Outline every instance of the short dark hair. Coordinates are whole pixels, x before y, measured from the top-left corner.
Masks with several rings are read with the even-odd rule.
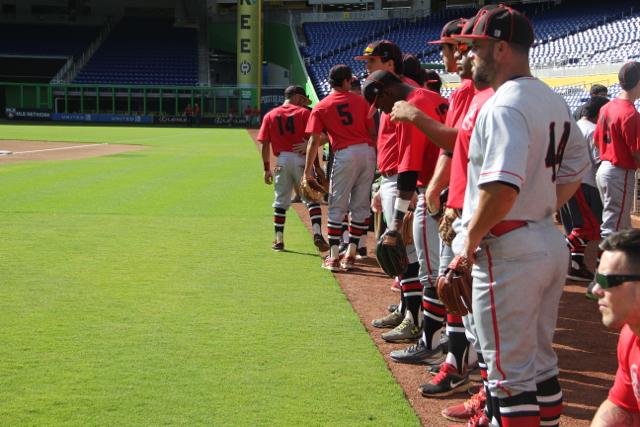
[[[598,245],[602,251],[619,251],[624,253],[629,261],[629,265],[633,266],[634,269],[640,271],[640,229],[628,229],[611,234]]]
[[[352,73],[351,68],[346,65],[342,64],[338,64],[333,66],[330,70],[329,75],[329,82],[331,87],[338,87],[342,86],[343,82],[347,80],[351,81],[352,77]]]
[[[605,96],[609,93],[607,87],[601,84],[595,84],[591,86],[590,91],[590,96]]]
[[[424,76],[419,59],[415,55],[411,54],[404,54],[403,57],[403,69],[402,74],[406,77],[410,78],[416,82],[421,87],[424,83]]]
[[[590,120],[595,121],[597,118],[600,110],[603,106],[609,102],[609,99],[603,96],[593,96],[587,103],[583,105],[581,113],[581,117],[586,117]]]

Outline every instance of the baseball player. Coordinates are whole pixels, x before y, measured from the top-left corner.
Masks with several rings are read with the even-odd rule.
[[[306,154],[305,176],[311,179],[314,163],[320,143],[320,135],[323,130],[327,131],[334,156],[334,162],[331,174],[328,204],[328,218],[329,254],[324,261],[322,267],[333,271],[353,269],[360,236],[366,233],[368,226],[366,221],[370,214],[370,190],[375,170],[375,151],[373,147],[375,132],[373,121],[369,114],[369,106],[363,97],[350,92],[352,73],[348,66],[341,64],[331,68],[329,75],[329,82],[332,88],[331,93],[313,108],[306,130],[311,135]],[[339,249],[342,221],[347,212],[351,213],[349,228],[350,238],[349,246],[344,256],[340,260]]]
[[[598,298],[599,309],[602,315],[602,321],[604,325],[617,331],[621,329],[617,349],[618,367],[614,383],[606,400],[602,403],[593,420],[592,427],[640,426],[640,372],[638,368],[640,364],[640,230],[633,229],[611,234],[601,243],[600,248],[604,250],[596,278],[597,284],[593,291]]]
[[[274,183],[275,199],[273,205],[274,213],[275,240],[272,246],[273,251],[284,251],[284,241],[283,237],[286,213],[291,203],[291,198],[294,187],[298,186],[302,177],[305,159],[303,155],[306,149],[305,130],[310,114],[309,110],[304,107],[311,102],[301,86],[290,86],[284,91],[285,102],[265,115],[258,134],[258,140],[262,145],[262,156],[264,168],[264,182],[268,185]],[[314,243],[319,250],[324,251],[328,250],[328,246],[321,232],[321,223],[322,215],[319,203],[303,200],[308,209],[313,230],[313,237]],[[277,158],[277,164],[272,172],[270,163],[271,149]]]
[[[409,123],[397,123],[396,128],[396,137],[398,149],[398,174],[396,182],[397,191],[392,218],[388,224],[388,231],[397,230],[405,215],[417,190],[418,194],[413,224],[414,242],[419,263],[419,277],[423,287],[424,312],[422,317],[423,327],[422,340],[426,342],[427,348],[433,349],[439,345],[444,312],[443,306],[438,300],[434,286],[438,268],[438,245],[437,222],[430,216],[426,214],[424,191],[432,175],[439,149],[417,127]],[[387,71],[376,71],[369,76],[363,86],[363,93],[369,103],[389,115],[395,101],[404,100],[415,106],[435,120],[443,122],[447,108],[447,101],[434,92],[403,83],[397,76]],[[410,332],[412,336],[419,336],[418,322],[414,322]],[[407,314],[403,323],[410,323],[413,319]]]
[[[594,135],[595,140],[599,150],[601,163],[596,174],[596,181],[603,203],[603,210],[601,230],[601,235],[603,239],[616,231],[631,228],[630,214],[632,206],[635,170],[640,166],[640,115],[635,108],[634,101],[640,98],[640,63],[633,61],[625,64],[620,70],[618,75],[621,88],[620,95],[601,108],[599,117]]]
[[[579,188],[581,176],[588,169],[589,161],[583,137],[563,99],[540,80],[531,77],[528,55],[534,40],[533,28],[525,16],[510,7],[501,6],[492,10],[481,10],[471,34],[460,36],[460,40],[472,46],[474,74],[482,75],[496,92],[483,106],[477,118],[470,142],[467,184],[462,212],[463,232],[457,235],[453,245],[454,252],[473,262],[473,320],[487,370],[492,413],[491,426],[518,427],[558,425],[562,402],[562,394],[558,380],[557,357],[552,348],[552,340],[569,259],[563,236],[556,229],[551,215]]]
[[[397,309],[388,315],[372,321],[372,326],[380,328],[395,328],[381,335],[387,342],[404,342],[419,338],[419,324],[423,287],[419,277],[419,265],[415,246],[411,244],[406,246],[409,260],[409,265],[405,273],[399,277],[401,299]],[[386,224],[390,224],[393,220],[393,215],[397,192],[398,164],[398,145],[396,129],[396,125],[390,122],[388,114],[383,111],[380,115],[380,121],[377,139],[377,169],[381,175],[380,190],[373,195],[373,208],[378,211],[382,210]],[[404,62],[401,50],[395,43],[387,40],[380,40],[368,46],[361,56],[354,59],[366,61],[365,66],[369,74],[379,71],[386,71],[396,76],[407,84],[413,87],[419,87],[415,81],[403,75]]]
[[[601,107],[610,101],[606,97],[595,96],[581,108],[582,116],[577,122],[578,126],[583,134],[588,145],[585,148],[589,154],[591,162],[591,168],[583,177],[581,186],[566,204],[559,210],[566,233],[566,238],[571,254],[571,260],[567,278],[574,280],[589,282],[593,280],[593,274],[584,264],[584,254],[587,243],[592,240],[600,240],[600,226],[602,218],[602,202],[596,184],[595,177],[600,163],[599,152],[594,143],[593,136]]]

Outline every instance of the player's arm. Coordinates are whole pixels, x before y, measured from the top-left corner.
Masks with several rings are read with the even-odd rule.
[[[419,109],[406,101],[399,101],[394,104],[390,117],[392,122],[408,122],[413,124],[423,133],[436,145],[441,148],[449,151],[453,151],[458,130],[447,126],[429,116]]]
[[[263,162],[264,176],[264,183],[270,185],[273,181],[273,177],[270,165],[271,145],[269,141],[265,140],[259,140],[262,146],[261,151],[262,158]]]
[[[425,193],[426,202],[428,211],[434,213],[440,211],[440,193],[448,186],[450,178],[451,166],[452,161],[451,156],[447,153],[442,153],[438,158],[433,177],[430,181]]]
[[[308,179],[313,178],[313,167],[317,157],[318,149],[321,145],[322,141],[321,134],[319,133],[312,133],[310,137],[309,142],[307,146],[305,166],[304,172],[304,176]]]
[[[607,399],[602,403],[597,411],[591,424],[591,427],[607,427],[630,426],[636,426],[640,425],[640,413],[635,412],[631,412],[619,406]]]
[[[569,200],[576,192],[581,185],[581,181],[577,181],[569,183],[561,184],[557,184],[556,187],[557,202],[556,207],[557,210],[566,204]]]
[[[389,230],[396,230],[400,227],[405,215],[409,208],[417,188],[418,172],[416,171],[406,171],[398,173],[397,184],[397,196],[395,201],[393,217],[391,224],[387,225]]]
[[[464,255],[472,262],[475,260],[474,253],[481,241],[490,231],[497,224],[509,213],[516,201],[519,192],[515,186],[498,181],[482,184],[479,190],[479,200],[478,205],[469,223],[467,233],[467,241],[465,242]]]

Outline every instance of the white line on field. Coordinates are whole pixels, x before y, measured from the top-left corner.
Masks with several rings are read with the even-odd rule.
[[[108,145],[108,143],[103,143],[99,144],[93,144],[79,145],[63,147],[34,150],[24,151],[19,151],[13,152],[14,155],[32,153],[52,151],[65,150],[70,149],[90,147],[95,147],[104,145]]]

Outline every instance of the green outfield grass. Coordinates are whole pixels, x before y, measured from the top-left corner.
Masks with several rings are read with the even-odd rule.
[[[0,164],[0,425],[266,425],[419,425],[418,420],[331,274],[322,269],[308,233],[293,211],[288,214],[286,234],[287,253],[272,253],[272,191],[261,182],[261,159],[246,131],[235,130],[112,127],[0,126],[0,138],[145,144],[145,150],[83,160]]]

